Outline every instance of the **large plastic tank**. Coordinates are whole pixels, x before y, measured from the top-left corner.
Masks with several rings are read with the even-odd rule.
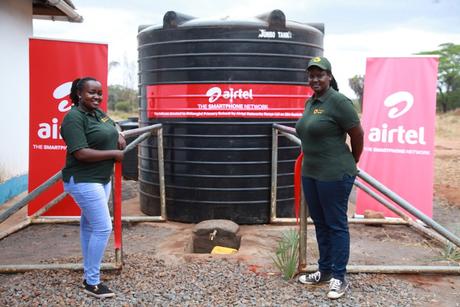
[[[241,224],[265,223],[269,221],[270,207],[272,123],[277,122],[292,126],[301,115],[306,99],[312,91],[306,86],[305,69],[309,58],[323,54],[323,24],[305,24],[287,21],[283,12],[276,10],[267,14],[250,19],[200,19],[169,11],[164,16],[163,25],[141,26],[138,36],[139,48],[140,102],[140,127],[161,122],[164,127],[164,145],[167,215],[170,220],[193,222],[216,218],[230,219]],[[139,148],[139,177],[141,210],[147,215],[160,215],[157,149],[156,139],[152,138]],[[279,140],[278,163],[277,217],[293,217],[293,177],[294,161],[300,152],[299,147],[282,136]]]
[[[123,179],[128,180],[138,180],[138,152],[137,147],[130,151],[125,154],[122,165],[122,173]],[[139,126],[137,117],[132,117],[127,120],[119,121],[117,122],[123,132],[124,131],[138,128]],[[136,137],[131,137],[126,139],[127,144],[131,143]]]

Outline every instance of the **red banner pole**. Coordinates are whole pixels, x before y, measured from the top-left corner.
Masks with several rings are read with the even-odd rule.
[[[121,162],[115,162],[114,181],[114,188],[113,207],[114,229],[114,245],[116,250],[121,249],[122,245],[122,223],[121,218],[122,212],[121,208],[122,186],[122,166]]]
[[[301,198],[301,175],[302,165],[303,153],[302,151],[296,160],[295,164],[294,181],[295,206],[296,223],[298,224],[299,222],[299,217]]]

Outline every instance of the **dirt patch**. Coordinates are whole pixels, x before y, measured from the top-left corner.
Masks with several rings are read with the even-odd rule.
[[[460,110],[446,114],[439,115],[437,118],[436,127],[435,150],[435,159],[434,163],[435,171],[435,175],[434,182],[435,196],[448,205],[453,206],[460,207],[460,121]]]

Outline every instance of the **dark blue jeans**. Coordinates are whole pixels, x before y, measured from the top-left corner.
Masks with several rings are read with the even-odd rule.
[[[302,181],[305,198],[308,205],[310,215],[314,223],[319,252],[319,258],[318,262],[319,270],[323,273],[332,273],[333,278],[338,279],[343,281],[345,276],[347,263],[349,258],[350,244],[350,240],[347,216],[348,201],[355,177],[353,176],[345,175],[342,180],[336,181],[321,181],[308,177],[302,177]]]

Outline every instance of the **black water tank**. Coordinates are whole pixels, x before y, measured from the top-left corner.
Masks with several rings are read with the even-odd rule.
[[[125,180],[138,180],[138,151],[136,146],[135,148],[125,154],[122,164],[122,175]],[[124,131],[138,128],[139,126],[137,117],[131,117],[126,120],[116,122],[120,127],[122,131]],[[131,143],[136,137],[131,137],[126,139],[127,144]]]
[[[323,24],[305,24],[287,21],[282,11],[276,10],[253,19],[237,20],[226,18],[217,20],[199,19],[170,11],[165,14],[162,25],[140,27],[138,37],[139,47],[140,127],[161,122],[164,127],[164,145],[167,215],[170,220],[193,222],[217,218],[230,219],[241,224],[265,223],[269,221],[270,207],[272,123],[277,122],[292,126],[301,114],[306,97],[311,91],[306,85],[305,69],[309,58],[323,54]],[[148,215],[160,215],[158,168],[156,139],[152,138],[139,148],[139,174],[141,210]],[[293,217],[293,175],[294,161],[300,152],[299,147],[282,136],[279,140],[278,163],[277,217]]]

